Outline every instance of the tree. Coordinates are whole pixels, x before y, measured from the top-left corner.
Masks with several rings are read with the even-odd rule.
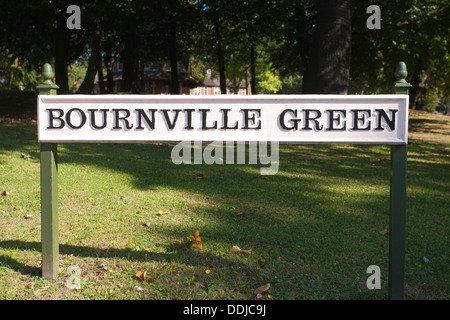
[[[450,85],[448,81],[450,66],[450,52],[448,36],[450,32],[450,7],[446,1],[440,0],[424,1],[426,0],[400,1],[388,2],[380,6],[382,21],[380,30],[368,30],[365,25],[365,20],[368,16],[362,14],[371,2],[370,1],[357,1],[355,18],[353,22],[352,69],[351,73],[352,81],[352,91],[370,93],[390,92],[392,88],[392,74],[398,61],[405,61],[408,67],[409,81],[413,86],[410,92],[410,107],[418,109],[433,105],[432,99],[448,96],[450,92]]]
[[[324,93],[347,94],[349,89],[350,77],[351,35],[353,4],[353,0],[323,0],[317,2],[317,19],[313,36],[311,52],[307,69],[305,73],[303,88],[304,93]]]

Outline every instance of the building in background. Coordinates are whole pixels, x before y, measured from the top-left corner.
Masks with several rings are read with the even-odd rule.
[[[190,73],[190,68],[188,64],[180,62],[178,70],[179,88],[180,94],[191,95],[221,95],[220,82],[218,78],[212,78],[212,73],[209,68],[203,81],[195,79]],[[166,65],[143,68],[141,77],[143,80],[143,94],[169,94],[169,88],[171,80],[171,71],[170,67]],[[115,61],[113,65],[113,93],[121,92],[123,69],[123,63],[119,61]],[[236,92],[232,88],[231,82],[227,80],[227,94],[236,94],[243,95],[247,94],[246,86],[245,82],[241,82]],[[101,92],[97,76],[94,85],[94,93],[99,93]],[[108,82],[105,76],[104,83]]]
[[[212,78],[212,73],[210,69],[208,69],[205,78],[202,83],[198,86],[194,88],[190,89],[190,95],[220,95],[221,93],[220,86],[220,82],[218,78]],[[237,92],[232,89],[231,82],[227,80],[227,94],[234,94],[243,95],[247,94],[246,86],[245,82],[240,82]]]

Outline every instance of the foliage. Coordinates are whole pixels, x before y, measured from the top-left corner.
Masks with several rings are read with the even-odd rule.
[[[169,0],[136,0],[78,1],[82,16],[82,30],[66,30],[61,21],[68,17],[64,9],[73,2],[67,0],[5,0],[0,3],[0,73],[4,86],[31,89],[36,85],[37,74],[44,62],[57,63],[57,69],[61,71],[61,63],[70,67],[66,76],[70,78],[70,89],[73,90],[74,63],[83,59],[88,62],[92,54],[93,23],[97,20],[102,34],[97,45],[103,60],[98,68],[103,71],[110,58],[124,62],[124,81],[140,86],[142,66],[170,66],[177,69],[176,61],[190,61],[191,70],[197,79],[204,79],[206,69],[212,69],[213,74],[229,79],[226,85],[235,90],[239,84],[244,82],[257,92],[299,92],[309,80],[304,75],[311,62],[311,52],[314,42],[313,34],[318,22],[318,2],[313,0]],[[449,40],[450,26],[450,8],[444,0],[399,0],[381,3],[381,30],[368,30],[366,8],[373,3],[369,0],[354,1],[351,37],[350,93],[390,93],[392,88],[393,72],[398,61],[405,61],[409,71],[408,81],[413,85],[410,99],[413,107],[433,109],[446,103],[450,92],[449,72],[450,68]],[[270,89],[264,81],[277,78],[283,83]]]
[[[271,64],[269,64],[264,72],[259,74],[258,79],[259,92],[266,94],[274,94],[278,92],[281,88],[282,86],[282,82],[279,77],[273,70],[271,67]]]

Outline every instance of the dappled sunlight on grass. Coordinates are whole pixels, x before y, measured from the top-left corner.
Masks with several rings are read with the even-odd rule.
[[[0,191],[8,190],[11,194],[0,198],[0,298],[18,298],[55,297],[64,299],[85,298],[188,299],[254,299],[254,288],[271,282],[271,294],[278,299],[312,299],[317,298],[386,299],[388,260],[389,197],[390,151],[389,146],[355,145],[280,145],[279,171],[276,175],[262,176],[260,170],[263,164],[223,165],[176,165],[171,162],[171,148],[176,144],[65,144],[59,146],[59,191],[60,273],[56,283],[48,284],[35,275],[40,271],[40,225],[39,146],[36,141],[35,123],[1,120],[0,133],[5,139],[0,142]],[[409,146],[407,216],[407,297],[414,299],[425,282],[429,288],[428,298],[433,299],[448,298],[448,289],[445,283],[448,241],[447,233],[449,222],[448,210],[449,170],[448,145],[414,140]],[[380,265],[382,272],[382,290],[370,291],[365,287],[366,267],[373,264]],[[81,266],[83,278],[83,290],[71,291],[64,286],[69,265]],[[187,237],[197,232],[201,235],[202,250],[194,250],[187,244]],[[150,280],[143,283],[134,276],[137,270],[146,271]],[[247,250],[252,249],[251,254],[229,252],[232,245]],[[37,286],[34,290],[5,289],[12,284],[25,287]],[[432,261],[432,268],[422,262],[425,255]],[[138,285],[144,290],[138,291],[132,289]],[[22,153],[29,153],[31,157],[21,157]]]

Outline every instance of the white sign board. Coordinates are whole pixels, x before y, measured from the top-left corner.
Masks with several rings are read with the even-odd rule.
[[[42,143],[96,142],[194,141],[276,141],[282,143],[323,143],[368,144],[406,144],[408,128],[408,95],[402,95],[236,95],[230,96],[140,95],[38,95],[38,140]]]

